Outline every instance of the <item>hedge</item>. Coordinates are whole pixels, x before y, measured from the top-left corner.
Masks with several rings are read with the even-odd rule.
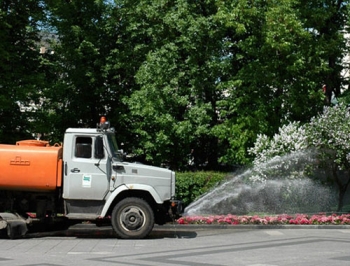
[[[201,171],[197,172],[176,172],[176,198],[182,200],[185,208],[190,204],[190,203],[194,201],[199,197],[217,185],[225,179],[227,175],[227,173],[208,171]]]

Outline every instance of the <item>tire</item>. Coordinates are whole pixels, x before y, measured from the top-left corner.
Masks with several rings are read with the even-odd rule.
[[[152,231],[154,224],[154,215],[152,210],[149,204],[145,200],[134,197],[126,198],[121,201],[117,203],[112,212],[112,226],[118,238],[129,239],[139,239],[144,238]]]
[[[15,234],[13,229],[10,224],[8,224],[6,230],[7,228],[7,237],[10,239],[15,239]]]

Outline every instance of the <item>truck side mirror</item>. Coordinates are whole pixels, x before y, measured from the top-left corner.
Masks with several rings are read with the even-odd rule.
[[[104,154],[103,139],[101,136],[97,136],[95,140],[95,158],[99,159],[103,159],[104,158]]]

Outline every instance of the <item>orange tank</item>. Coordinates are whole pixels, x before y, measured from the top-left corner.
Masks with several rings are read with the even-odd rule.
[[[62,146],[49,146],[48,142],[34,140],[18,141],[15,145],[0,145],[0,190],[38,191],[52,191],[62,186]]]

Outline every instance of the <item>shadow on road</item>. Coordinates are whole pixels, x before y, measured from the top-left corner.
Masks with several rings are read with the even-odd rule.
[[[111,227],[109,226],[104,226],[98,227],[93,224],[81,224],[70,227],[68,230],[57,231],[39,232],[29,232],[23,237],[29,239],[35,238],[54,237],[65,237],[88,238],[113,238],[117,239]],[[193,238],[197,237],[197,233],[193,230],[189,230],[179,229],[171,227],[155,226],[155,227],[148,237],[144,240],[151,239],[176,238]],[[2,234],[0,238],[6,238],[6,234]]]

